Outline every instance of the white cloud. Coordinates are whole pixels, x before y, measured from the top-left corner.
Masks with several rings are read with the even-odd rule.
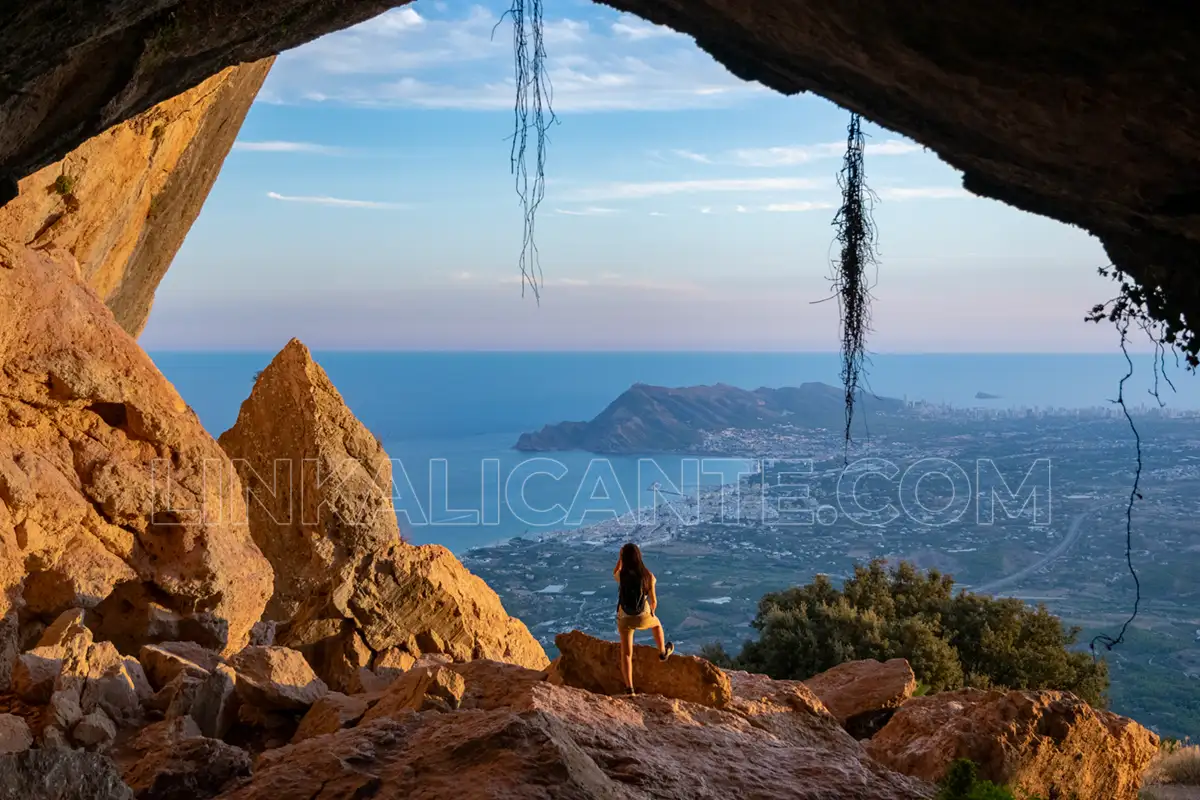
[[[667,215],[664,212],[652,211],[650,213],[649,211],[649,216],[657,216],[659,217]]]
[[[613,183],[575,190],[571,199],[582,200],[626,200],[682,194],[730,192],[790,191],[825,187],[829,182],[822,179],[799,178],[756,178],[752,179],[720,179]]]
[[[305,142],[281,141],[239,141],[234,142],[233,149],[255,152],[269,152],[308,153],[330,155],[340,154],[344,152],[342,148]]]
[[[400,209],[408,207],[402,204],[339,198],[324,196],[298,196],[284,195],[274,192],[268,192],[267,197],[280,201],[315,204],[330,206],[353,208],[380,209]]]
[[[460,271],[454,276],[454,280],[462,282],[469,281],[473,279],[473,274],[468,271]]]
[[[601,216],[619,213],[617,209],[598,207],[587,207],[587,208],[571,210],[569,209],[556,209],[556,213],[565,215],[578,216]]]
[[[971,193],[960,187],[890,187],[879,190],[878,195],[884,199],[902,200],[917,199],[946,199],[974,197]]]
[[[670,37],[677,37],[682,36],[669,28],[644,21],[631,14],[621,14],[619,20],[611,25],[611,29],[613,33],[621,37],[636,41],[648,39]]]
[[[515,92],[512,71],[511,23],[486,9],[476,6],[452,18],[434,8],[424,17],[408,7],[394,9],[361,25],[323,37],[280,56],[259,96],[262,101],[280,103],[330,103],[375,107],[403,107],[511,111]],[[547,46],[546,75],[553,89],[553,108],[560,112],[590,112],[724,107],[770,90],[736,78],[684,36],[624,15],[611,25],[568,19],[547,19],[544,27]],[[646,39],[655,39],[653,48],[645,45]]]
[[[702,163],[727,164],[749,167],[778,167],[793,166],[831,158],[840,158],[846,149],[845,142],[830,142],[816,144],[736,149],[718,156],[711,156],[684,150],[673,151],[677,156]],[[893,156],[920,152],[924,149],[918,144],[901,140],[892,139],[877,143],[868,140],[865,153],[872,156]]]
[[[834,208],[833,204],[828,202],[811,202],[804,201],[800,202],[767,204],[763,210],[769,212],[803,212],[807,211]]]

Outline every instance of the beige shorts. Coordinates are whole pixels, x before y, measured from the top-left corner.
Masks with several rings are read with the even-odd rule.
[[[619,608],[617,614],[617,622],[618,632],[623,633],[627,631],[633,631],[649,629],[659,625],[659,621],[653,613],[648,610],[639,615],[629,615]]]

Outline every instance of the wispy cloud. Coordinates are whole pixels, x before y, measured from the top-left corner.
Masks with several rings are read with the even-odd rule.
[[[323,205],[339,207],[373,209],[404,209],[407,205],[394,203],[330,197],[326,196],[302,196],[284,195],[274,192],[268,192],[267,197],[280,201]]]
[[[803,212],[815,210],[830,209],[835,206],[829,202],[815,202],[801,201],[803,202],[779,203],[769,204],[762,208],[767,212]]]
[[[346,152],[343,148],[306,142],[282,141],[239,141],[234,142],[233,149],[254,152],[307,153],[327,155],[338,155]]]
[[[900,200],[923,199],[949,199],[974,197],[971,193],[960,187],[940,186],[942,187],[893,187],[881,188],[877,194],[884,199]]]
[[[604,216],[619,213],[619,210],[610,208],[598,207],[587,207],[587,208],[571,210],[572,209],[556,209],[556,213],[565,215],[576,216]]]
[[[824,143],[757,148],[740,148],[716,155],[710,155],[684,150],[673,150],[676,156],[700,163],[769,168],[776,167],[794,166],[842,156],[846,146],[844,142]],[[872,156],[894,156],[920,152],[924,149],[916,143],[893,139],[880,142],[867,141],[866,152]]]
[[[491,11],[476,5],[465,13],[428,8],[421,13],[408,6],[387,12],[363,24],[326,36],[280,56],[259,96],[264,102],[349,104],[362,106],[511,111],[515,89],[511,75],[512,47],[508,24]],[[623,14],[610,24],[570,19],[547,19],[544,30],[549,49],[546,74],[553,88],[553,105],[557,112],[590,112],[724,107],[770,91],[760,85],[737,79],[701,50],[687,37]]]
[[[672,37],[680,37],[681,35],[672,29],[647,22],[631,14],[622,14],[617,22],[611,25],[612,32],[618,36],[635,41],[650,39]]]
[[[683,194],[730,192],[757,192],[802,190],[826,187],[829,182],[824,179],[798,178],[755,178],[751,179],[723,179],[613,183],[578,189],[571,193],[571,200],[627,200]]]

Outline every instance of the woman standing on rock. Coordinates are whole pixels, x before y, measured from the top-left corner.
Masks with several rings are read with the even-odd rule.
[[[652,629],[660,659],[665,660],[674,652],[673,642],[666,642],[663,628],[656,616],[657,602],[655,577],[644,564],[640,550],[634,543],[627,543],[622,548],[613,575],[619,584],[617,612],[617,625],[620,638],[622,675],[626,694],[634,695],[632,670],[634,631]]]

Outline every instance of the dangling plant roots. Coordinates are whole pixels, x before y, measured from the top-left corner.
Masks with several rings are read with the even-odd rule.
[[[865,183],[864,158],[865,139],[859,115],[852,113],[848,127],[847,147],[838,181],[842,196],[842,204],[833,222],[837,229],[836,241],[841,253],[833,264],[833,289],[839,302],[842,340],[842,378],[845,390],[845,440],[848,445],[851,440],[854,405],[859,393],[866,357],[866,337],[870,330],[870,286],[867,275],[868,269],[877,268],[876,231],[872,217],[875,195]]]
[[[552,94],[550,84],[545,72],[545,58],[543,18],[543,0],[514,0],[505,15],[511,17],[513,28],[514,60],[516,95],[514,107],[514,133],[511,152],[511,164],[524,214],[524,230],[519,262],[522,280],[522,296],[527,284],[540,304],[542,273],[534,234],[537,209],[544,196],[544,171],[546,156],[547,128],[556,121],[551,104]],[[536,156],[531,172],[527,150],[531,131],[535,138]]]

